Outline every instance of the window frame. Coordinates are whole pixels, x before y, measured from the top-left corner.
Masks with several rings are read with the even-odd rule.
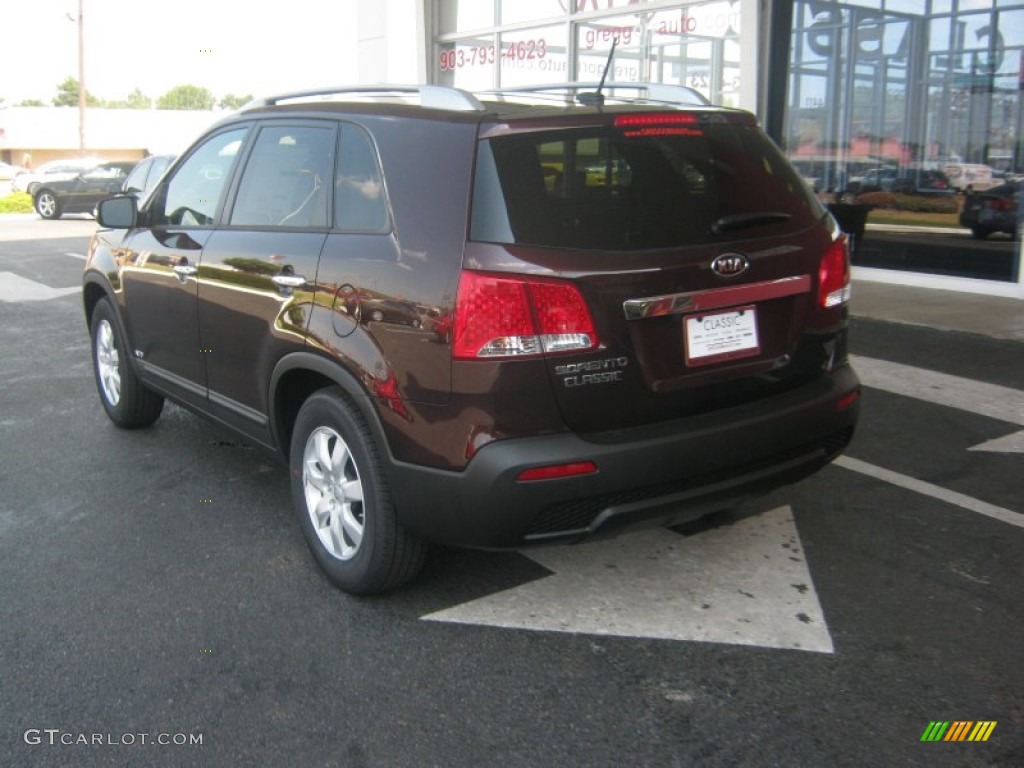
[[[217,129],[206,134],[194,143],[187,153],[178,158],[169,169],[159,185],[153,189],[146,199],[145,206],[141,213],[142,225],[151,228],[199,230],[211,230],[220,227],[228,201],[232,199],[241,159],[247,153],[252,141],[254,121],[244,121],[221,126]],[[188,162],[205,146],[219,136],[243,129],[241,144],[226,172],[227,177],[213,215],[208,224],[175,224],[164,221],[154,221],[158,210],[162,217],[168,188]]]
[[[375,229],[338,227],[337,195],[333,194],[331,208],[331,232],[342,234],[381,235],[391,235],[395,230],[394,218],[380,151],[373,133],[362,125],[352,120],[338,120],[337,147],[335,157],[335,173],[332,182],[332,193],[336,192],[338,178],[343,165],[342,142],[346,131],[355,131],[362,134],[371,153],[371,159],[375,166],[380,180],[386,221],[384,226]]]

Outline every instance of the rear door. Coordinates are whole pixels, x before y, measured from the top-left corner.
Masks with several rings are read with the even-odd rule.
[[[276,361],[291,349],[302,348],[313,299],[319,256],[327,235],[337,131],[335,121],[267,121],[258,128],[222,224],[211,236],[204,248],[198,288],[200,336],[211,401],[225,410],[225,417],[260,439],[269,439],[267,425],[269,378]]]
[[[514,124],[501,126],[479,151],[476,205],[483,206],[489,162],[495,167],[508,218],[475,216],[469,259],[493,269],[539,273],[571,278],[586,296],[602,346],[598,351],[547,358],[552,386],[567,426],[578,431],[603,430],[705,412],[766,396],[785,379],[820,371],[822,349],[805,343],[822,257],[833,244],[826,213],[778,151],[746,115],[692,112],[627,114],[601,118],[601,123],[539,132],[535,123],[518,133]]]

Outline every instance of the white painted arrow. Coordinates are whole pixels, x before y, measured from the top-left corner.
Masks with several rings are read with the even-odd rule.
[[[851,361],[861,380],[866,386],[951,407],[1024,427],[1024,392],[1016,389],[886,361],[851,355]],[[974,451],[1024,453],[1024,431],[977,445],[968,449]]]
[[[1009,453],[1024,453],[1024,430],[1003,437],[988,441],[972,447],[968,450],[975,451]]]
[[[663,529],[648,530],[610,540],[572,546],[538,548],[522,553],[554,572],[551,576],[422,617],[427,620],[545,631],[727,643],[833,653],[833,645],[804,557],[790,507],[782,507],[687,538]]]
[[[21,301],[34,301],[45,300],[81,292],[81,286],[65,288],[53,288],[10,272],[0,272],[0,301],[10,302]]]

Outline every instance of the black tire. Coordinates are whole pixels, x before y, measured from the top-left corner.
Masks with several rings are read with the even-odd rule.
[[[61,217],[62,211],[59,201],[54,193],[47,189],[44,189],[37,192],[34,196],[34,206],[37,213],[44,219],[57,219]]]
[[[163,409],[164,398],[146,387],[138,378],[129,363],[125,344],[117,323],[114,311],[108,299],[102,298],[94,307],[91,323],[92,357],[94,374],[101,402],[108,416],[117,426],[128,429],[148,427],[156,421]]]
[[[986,228],[980,227],[974,227],[971,229],[972,235],[975,239],[985,239],[990,235],[990,230]]]
[[[419,573],[426,555],[426,545],[410,535],[398,523],[380,458],[379,449],[365,421],[340,388],[332,387],[314,393],[301,407],[293,430],[290,453],[291,480],[295,510],[307,542],[318,564],[335,585],[350,594],[367,595],[390,591],[411,580]],[[320,514],[310,511],[311,502]],[[350,531],[358,533],[357,542]]]

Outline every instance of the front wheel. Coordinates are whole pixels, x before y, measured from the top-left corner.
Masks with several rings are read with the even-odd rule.
[[[971,229],[972,235],[975,239],[985,239],[990,235],[990,230],[986,228],[982,227],[974,227]]]
[[[127,360],[124,340],[119,331],[113,309],[108,299],[104,298],[97,303],[93,311],[91,327],[93,367],[101,402],[109,418],[117,425],[124,428],[138,428],[150,426],[161,414],[164,402],[163,397],[150,390],[138,379]]]
[[[61,210],[60,205],[53,193],[47,190],[43,190],[35,196],[35,209],[40,216],[45,219],[55,219],[61,217]]]
[[[334,584],[351,594],[368,595],[392,590],[414,578],[425,561],[426,546],[408,533],[398,522],[374,438],[360,413],[349,403],[340,388],[332,387],[313,394],[300,409],[293,432],[290,453],[291,478],[294,504],[306,540],[319,565]]]

